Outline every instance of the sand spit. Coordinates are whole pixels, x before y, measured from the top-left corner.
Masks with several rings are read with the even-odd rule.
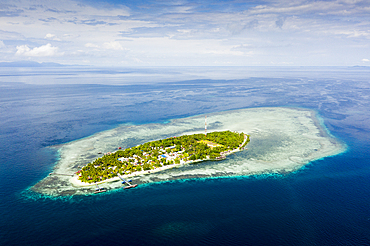
[[[320,122],[314,111],[304,109],[288,108],[252,108],[211,114],[207,114],[208,131],[217,131],[228,130],[242,132],[250,134],[251,142],[247,145],[248,150],[238,152],[229,156],[225,161],[207,161],[194,164],[188,164],[154,173],[146,173],[132,177],[135,184],[197,177],[237,176],[273,173],[285,173],[295,171],[311,161],[341,153],[346,150],[346,146],[330,135]],[[71,142],[57,147],[61,158],[54,169],[53,173],[32,187],[32,190],[49,195],[62,195],[89,194],[93,192],[94,186],[89,185],[81,186],[74,175],[81,167],[101,156],[101,153],[116,151],[118,147],[127,148],[153,140],[175,136],[204,132],[204,115],[172,120],[167,124],[124,125],[117,128],[99,133],[89,137]],[[122,186],[118,178],[99,185],[108,189],[118,188]]]

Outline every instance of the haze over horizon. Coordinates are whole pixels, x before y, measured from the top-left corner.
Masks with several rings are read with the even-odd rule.
[[[86,65],[113,66],[341,66],[370,65],[369,39],[370,35],[370,2],[357,0],[328,1],[218,1],[212,0],[200,1],[196,0],[160,1],[141,0],[137,1],[120,1],[112,0],[102,1],[68,0],[60,2],[42,0],[36,1],[22,0],[9,2],[0,0],[0,62],[28,61]]]

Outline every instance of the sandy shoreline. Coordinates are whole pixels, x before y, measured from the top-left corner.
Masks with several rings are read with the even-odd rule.
[[[295,171],[311,161],[341,153],[346,150],[346,146],[331,135],[316,116],[314,111],[304,109],[282,108],[254,108],[207,114],[207,120],[209,131],[215,131],[228,130],[242,132],[251,135],[251,141],[248,145],[248,150],[234,154],[230,160],[202,162],[196,165],[182,164],[174,164],[149,171],[141,171],[135,175],[123,176],[132,178],[135,183],[142,183],[163,181],[185,177],[195,177],[200,176],[205,177],[261,174],[266,173],[286,173]],[[76,174],[72,177],[63,174],[72,175],[83,166],[101,156],[97,152],[113,152],[118,146],[126,148],[157,139],[202,132],[204,124],[204,116],[195,116],[187,118],[173,120],[167,124],[151,124],[135,126],[124,125],[112,130],[101,132],[89,137],[61,145],[57,147],[60,155],[60,159],[54,169],[53,174],[40,181],[31,189],[37,192],[52,195],[90,194],[95,184],[85,184],[78,180]],[[100,183],[108,189],[113,189],[122,187],[117,177]]]
[[[141,171],[130,174],[125,175],[121,175],[124,179],[129,178],[135,177],[143,175],[148,175],[152,174],[166,170],[181,166],[182,165],[189,164],[192,162],[186,162],[188,163],[180,164],[173,164],[165,166],[148,171]],[[82,182],[79,180],[77,175],[74,175],[70,180],[72,186],[77,187],[86,187],[95,186],[95,183],[90,183],[92,184]],[[112,177],[114,178],[107,179],[103,181],[97,182],[98,186],[100,184],[112,182],[121,181],[122,180],[118,177]]]
[[[203,160],[197,160],[187,161],[183,163],[177,164],[172,164],[149,170],[145,170],[132,173],[131,174],[121,175],[121,177],[125,179],[143,175],[148,175],[163,171],[174,168],[184,166],[182,165],[192,164],[205,161],[221,161],[223,160],[210,159],[207,159]],[[95,186],[95,184],[101,184],[111,182],[121,181],[120,177],[115,177],[101,181],[94,183],[86,183],[79,180],[77,175],[73,175],[73,176],[70,180],[71,185],[75,187],[84,187]],[[240,151],[243,151],[239,149],[235,149],[225,154],[226,156]],[[246,137],[241,145],[244,145],[247,140],[247,138]]]

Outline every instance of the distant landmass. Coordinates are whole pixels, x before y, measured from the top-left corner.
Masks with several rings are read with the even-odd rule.
[[[0,67],[57,67],[68,66],[57,63],[51,62],[43,62],[41,63],[33,61],[19,61],[15,62],[0,62]]]
[[[363,66],[357,65],[352,67],[355,68],[366,69],[370,69],[370,66]]]

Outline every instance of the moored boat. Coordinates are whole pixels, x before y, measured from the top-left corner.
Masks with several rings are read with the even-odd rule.
[[[134,188],[138,186],[138,184],[132,184],[134,185],[130,185],[123,188],[126,189]]]
[[[99,189],[101,190],[97,190],[93,193],[100,193],[108,191],[104,188]]]

